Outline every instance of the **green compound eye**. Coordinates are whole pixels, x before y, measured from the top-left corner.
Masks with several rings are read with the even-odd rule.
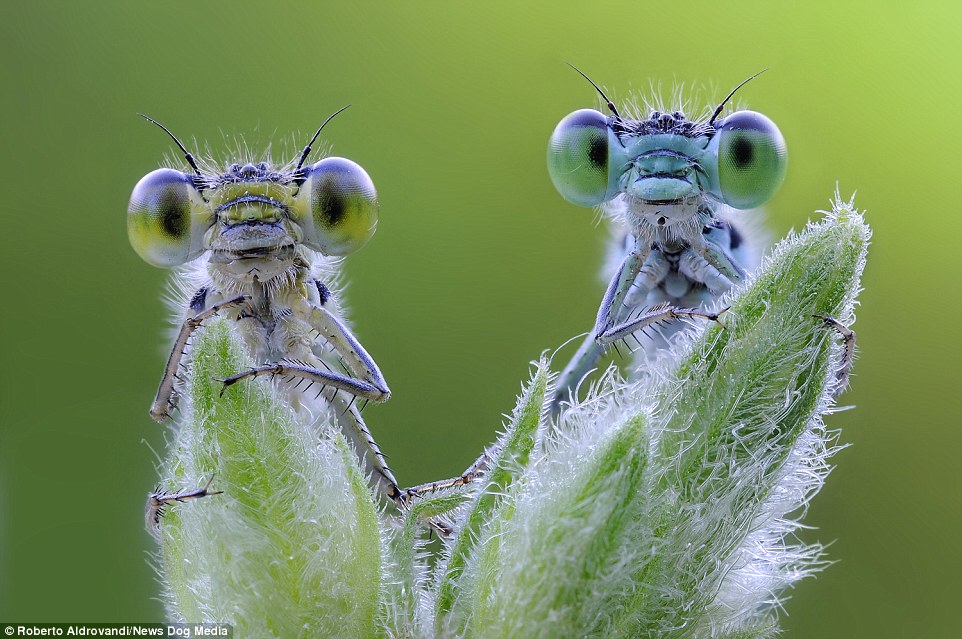
[[[203,235],[210,222],[205,205],[190,176],[172,169],[158,169],[148,174],[139,181],[133,190],[128,207],[127,224],[129,241],[135,250],[146,262],[159,267],[167,267],[181,265],[199,256],[203,251]]]
[[[548,172],[558,192],[569,202],[583,206],[594,206],[613,198],[619,190],[618,180],[622,173],[618,151],[622,148],[617,137],[608,125],[608,118],[601,113],[591,109],[582,109],[569,114],[556,127],[550,138],[547,154]]]
[[[347,255],[359,249],[369,240],[376,230],[379,207],[376,190],[370,177],[358,164],[341,157],[328,157],[314,164],[306,172],[306,179],[298,194],[294,209],[295,220],[304,232],[304,244],[326,255],[339,256]]]
[[[787,169],[787,150],[783,136],[775,124],[764,115],[751,111],[738,111],[716,124],[717,136],[718,177],[722,201],[738,209],[747,209],[759,206],[771,198],[782,183]]]

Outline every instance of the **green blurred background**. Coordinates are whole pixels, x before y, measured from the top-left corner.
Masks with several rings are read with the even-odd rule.
[[[806,519],[839,563],[795,589],[782,622],[794,637],[957,637],[960,588],[960,384],[958,202],[960,128],[951,118],[962,100],[958,3],[594,3],[317,3],[177,2],[4,3],[2,23],[2,175],[10,192],[3,200],[2,264],[4,280],[0,384],[0,621],[162,621],[141,511],[166,434],[146,414],[164,362],[166,311],[160,300],[167,274],[140,261],[127,244],[124,215],[131,187],[173,150],[166,136],[134,115],[146,111],[188,141],[207,141],[221,156],[235,137],[290,153],[338,106],[355,104],[324,132],[336,151],[365,166],[381,193],[382,217],[376,237],[346,264],[352,322],[395,391],[392,401],[365,413],[403,484],[458,473],[490,441],[528,372],[528,361],[590,327],[603,288],[597,276],[606,234],[591,211],[566,204],[553,190],[545,170],[545,141],[559,119],[576,108],[598,105],[593,90],[563,62],[572,61],[621,99],[656,82],[704,82],[715,99],[761,67],[771,70],[739,93],[742,100],[776,120],[790,145],[788,181],[768,208],[771,233],[779,238],[827,206],[837,183],[846,198],[855,190],[875,233],[859,313],[860,356],[847,402],[859,407],[829,418],[850,446]]]

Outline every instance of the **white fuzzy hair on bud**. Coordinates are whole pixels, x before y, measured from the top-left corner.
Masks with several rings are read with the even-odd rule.
[[[244,367],[244,358],[226,323],[216,320],[199,335],[193,349],[191,396],[165,471],[166,483],[181,490],[202,485],[215,471],[215,488],[225,493],[175,506],[161,523],[160,566],[173,618],[236,623],[244,636],[470,637],[499,638],[631,637],[744,639],[774,636],[787,589],[826,565],[823,546],[803,544],[795,535],[808,504],[826,480],[839,437],[822,422],[834,407],[843,352],[838,335],[813,315],[826,315],[850,325],[870,235],[860,213],[837,197],[832,212],[781,242],[750,279],[727,296],[725,326],[701,325],[672,341],[670,351],[649,362],[646,376],[631,382],[609,369],[586,399],[551,420],[545,409],[553,378],[548,360],[539,361],[501,435],[489,451],[483,479],[462,488],[421,495],[399,514],[379,508],[344,438],[329,429],[321,433],[297,421],[265,381],[221,397],[207,379]],[[440,557],[430,557],[422,524],[440,518],[452,525]]]

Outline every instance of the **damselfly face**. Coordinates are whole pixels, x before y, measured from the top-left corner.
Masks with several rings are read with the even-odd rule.
[[[269,281],[291,270],[297,257],[297,246],[302,245],[328,256],[348,255],[364,245],[375,231],[378,212],[377,194],[370,176],[357,164],[344,158],[328,157],[308,167],[275,169],[266,163],[233,165],[224,173],[215,175],[191,175],[167,168],[155,170],[140,180],[131,196],[127,217],[128,235],[133,248],[147,263],[165,267],[183,265],[210,250],[211,273],[228,290],[239,290],[241,284]]]
[[[764,115],[751,111],[738,111],[718,121],[692,122],[682,112],[665,113],[653,112],[647,120],[631,120],[620,116],[608,117],[593,109],[583,109],[566,116],[553,131],[548,148],[548,167],[550,176],[559,193],[570,202],[584,206],[596,206],[623,195],[634,226],[668,227],[689,221],[702,210],[719,202],[737,209],[754,208],[769,200],[783,181],[787,166],[787,154],[784,139],[775,124]]]

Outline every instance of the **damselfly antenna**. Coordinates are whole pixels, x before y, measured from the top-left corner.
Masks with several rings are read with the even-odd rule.
[[[197,165],[193,156],[170,130],[152,118],[144,114],[138,114],[139,116],[156,125],[166,132],[183,152],[186,160],[198,176],[203,176]]]
[[[768,69],[764,69],[756,73],[740,83],[728,95],[716,108],[711,117],[707,123],[708,125],[712,125],[715,120],[721,113],[725,105],[734,95],[739,89],[753,79],[765,72]]]
[[[336,116],[351,106],[351,104],[348,104],[338,110],[328,117],[317,130],[308,144],[303,150],[298,163],[294,170],[295,172],[301,169],[302,165],[306,160],[312,149],[312,145],[316,140],[322,129]]]
[[[617,119],[622,119],[614,104],[595,82],[594,82],[584,73],[579,69],[570,63],[566,63],[570,66],[590,83],[602,97],[606,102],[607,106]]]

